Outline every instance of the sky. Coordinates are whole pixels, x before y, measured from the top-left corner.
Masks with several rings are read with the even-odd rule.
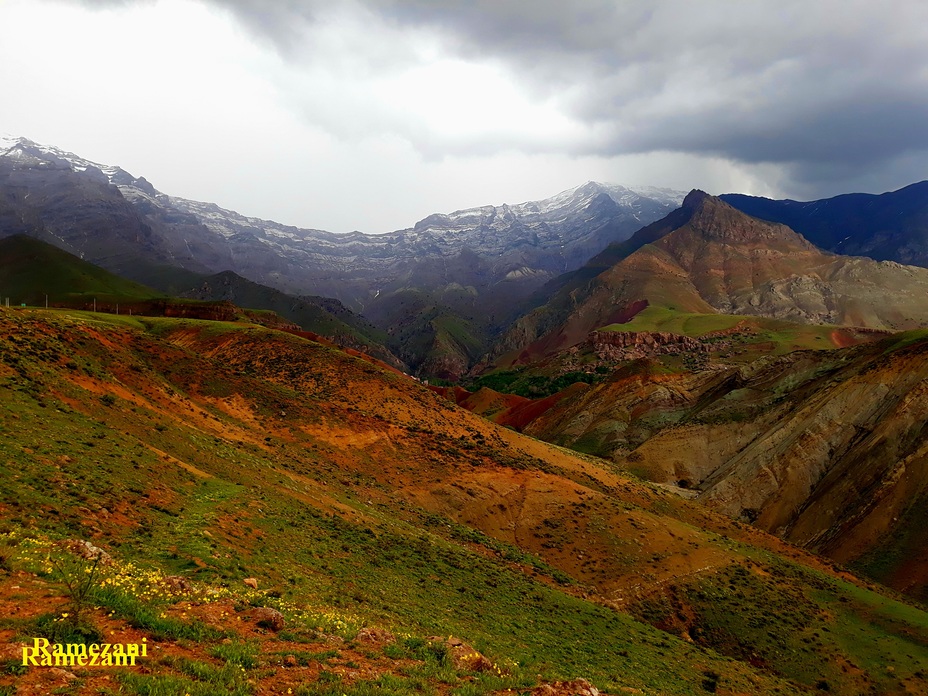
[[[98,163],[118,165],[169,194],[218,204],[248,215],[308,228],[379,233],[405,228],[432,213],[545,198],[589,180],[811,200],[853,191],[880,193],[928,178],[928,4],[920,0],[614,0],[0,0],[0,131],[71,151]]]

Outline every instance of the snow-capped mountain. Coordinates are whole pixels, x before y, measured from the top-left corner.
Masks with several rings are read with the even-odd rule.
[[[417,223],[413,228],[401,231],[407,238],[416,239],[432,236],[452,244],[463,244],[492,253],[504,252],[516,238],[544,248],[563,251],[555,252],[564,262],[560,270],[569,270],[576,265],[573,250],[592,230],[601,226],[606,218],[629,228],[628,235],[620,233],[608,241],[620,241],[651,220],[660,210],[673,209],[680,205],[686,193],[654,188],[656,195],[647,196],[639,192],[622,186],[598,183],[592,181],[547,199],[510,205],[486,206],[461,210],[447,214],[434,214]],[[591,255],[582,251],[583,262]],[[597,242],[594,246],[606,246]]]
[[[337,297],[359,310],[376,298],[410,286],[428,290],[463,289],[479,295],[503,283],[520,285],[517,295],[523,296],[554,275],[576,268],[611,242],[627,238],[638,228],[664,215],[681,203],[684,192],[652,188],[631,189],[592,181],[547,199],[511,205],[485,206],[429,216],[409,228],[383,234],[334,234],[322,230],[304,229],[246,216],[223,208],[162,193],[142,177],[137,177],[116,166],[95,163],[62,149],[4,135],[0,138],[1,184],[14,194],[5,214],[17,220],[0,228],[0,234],[9,234],[29,227],[69,250],[106,265],[118,247],[119,270],[126,272],[126,243],[134,240],[143,259],[197,270],[230,271],[292,293],[313,293]],[[66,207],[47,205],[50,190],[58,190],[52,198],[61,203],[62,191],[68,191]],[[101,215],[108,218],[91,233],[79,220],[89,223]]]
[[[191,277],[169,267],[204,273],[232,271],[248,279],[289,293],[335,297],[391,334],[391,348],[409,365],[427,375],[460,376],[485,350],[490,339],[516,315],[526,299],[552,277],[579,267],[613,241],[623,240],[645,224],[662,217],[681,203],[684,193],[662,189],[634,189],[590,182],[543,200],[510,205],[485,206],[429,216],[409,228],[378,235],[358,233],[338,234],[289,226],[159,192],[149,181],[115,166],[96,163],[61,149],[10,136],[0,137],[0,237],[20,233],[33,235],[122,275],[168,291],[173,279]]]

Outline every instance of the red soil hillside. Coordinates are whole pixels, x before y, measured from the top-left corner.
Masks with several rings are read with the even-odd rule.
[[[753,523],[791,541],[861,569],[896,588],[921,599],[928,597],[928,571],[920,561],[928,548],[922,501],[926,498],[926,445],[928,343],[919,331],[839,350],[798,351],[779,357],[768,356],[743,364],[713,364],[695,371],[669,371],[656,358],[632,361],[602,382],[563,399],[527,424],[525,432],[548,441],[605,457],[651,481],[686,487],[707,506]],[[835,341],[852,343],[869,335],[837,329]]]
[[[517,668],[559,680],[584,676],[617,693],[625,686],[653,693],[696,693],[709,681],[718,693],[800,693],[825,680],[834,694],[920,692],[915,674],[928,669],[928,642],[918,610],[880,597],[847,573],[781,540],[621,472],[606,462],[573,454],[497,425],[452,404],[415,381],[299,336],[248,325],[58,313],[0,311],[0,402],[8,415],[0,448],[0,517],[14,529],[81,539],[191,581],[239,588],[248,577],[294,607],[287,621],[296,621],[313,605],[319,620],[382,625],[416,635],[459,635]],[[266,670],[283,669],[270,655],[249,668],[258,694],[280,692]],[[870,665],[844,673],[839,664],[888,663],[901,653],[913,656],[890,677]],[[112,611],[157,628],[158,613],[123,602]],[[206,673],[169,659],[149,666],[164,678]],[[339,693],[353,693],[365,676],[341,661]],[[877,628],[869,613],[888,602],[903,617]],[[280,634],[281,650],[294,651],[295,636],[312,643],[322,634],[309,626],[310,634]],[[671,621],[649,603],[680,598],[679,617]],[[307,670],[308,693],[327,689],[321,670]],[[720,620],[739,627],[737,643],[711,628]],[[801,600],[808,634],[795,630],[795,607]],[[229,654],[219,635],[209,647],[211,656]],[[442,672],[444,694],[460,677]],[[36,572],[23,566],[21,588]],[[25,620],[9,630],[38,630]]]

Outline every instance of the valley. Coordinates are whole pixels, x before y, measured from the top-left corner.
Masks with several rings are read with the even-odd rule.
[[[0,155],[0,296],[13,301],[0,309],[0,643],[0,693],[259,694],[555,694],[928,694],[926,465],[928,270],[860,245],[879,259],[827,251],[775,219],[784,209],[813,231],[828,226],[819,215],[860,201],[801,207],[643,187],[639,190],[590,182],[545,200],[433,214],[407,229],[381,235],[298,229],[160,193],[143,177],[17,138]],[[35,637],[98,643],[108,634],[156,650],[143,670],[43,672],[17,665],[17,651]],[[897,252],[918,226],[919,206],[908,189],[881,200],[887,211],[910,210],[891,236]],[[72,580],[98,576],[79,604]],[[760,206],[767,217],[750,217],[736,206]]]

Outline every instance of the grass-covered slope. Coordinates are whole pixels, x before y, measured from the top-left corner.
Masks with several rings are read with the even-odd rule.
[[[601,331],[636,332],[664,332],[700,339],[711,349],[724,342],[722,350],[710,350],[716,362],[724,364],[745,363],[765,356],[786,354],[796,350],[826,350],[845,347],[882,338],[891,332],[833,325],[813,325],[772,318],[743,315],[686,313],[663,307],[646,307],[627,322],[603,326]]]
[[[0,605],[22,607],[0,621],[0,639],[7,647],[31,635],[51,633],[68,606],[60,572],[29,551],[59,538],[87,539],[113,556],[117,569],[128,563],[147,570],[143,578],[96,591],[84,618],[98,630],[155,645],[145,670],[118,669],[107,684],[98,673],[76,669],[73,693],[287,693],[321,694],[526,692],[540,682],[584,677],[613,694],[627,687],[651,694],[802,693],[826,686],[833,693],[923,693],[928,660],[928,617],[918,609],[875,593],[829,566],[769,536],[588,460],[498,427],[445,401],[413,381],[292,335],[241,324],[96,316],[79,313],[0,311],[0,522],[3,534]],[[455,665],[442,638],[429,649],[425,637],[451,635],[470,644],[506,675]],[[40,672],[10,663],[0,686],[47,684]],[[258,624],[251,605],[270,605],[281,612],[287,624],[279,632]],[[659,608],[686,594],[685,623],[669,622]],[[807,644],[794,625],[805,620],[818,633]],[[391,630],[396,639],[359,632],[364,627]],[[767,613],[745,606],[751,591]],[[246,590],[246,578],[256,578],[259,592]],[[785,610],[799,605],[804,619]],[[720,637],[717,624],[736,633]]]
[[[347,347],[362,350],[397,367],[403,366],[384,345],[387,335],[337,301],[321,297],[296,298],[250,281],[231,272],[207,275],[173,267],[140,263],[135,266],[136,275],[145,278],[156,289],[125,279],[44,242],[25,235],[17,235],[0,240],[0,305],[8,296],[12,305],[43,306],[47,300],[50,306],[85,308],[96,307],[114,313],[120,304],[124,313],[227,319],[248,315],[253,321],[278,325],[290,322],[304,330],[328,337]]]
[[[11,306],[44,306],[77,309],[94,309],[107,313],[198,318],[223,321],[241,320],[281,328],[298,328],[267,308],[245,309],[228,301],[207,301],[166,296],[151,288],[123,278],[47,243],[25,235],[16,235],[0,240],[0,305],[9,297]]]
[[[459,287],[436,293],[408,288],[379,296],[365,310],[378,325],[386,328],[390,336],[388,345],[421,377],[455,381],[461,378],[478,359],[485,349],[489,333],[488,321],[475,306],[476,294]]]
[[[215,275],[201,277],[182,292],[182,296],[203,300],[221,300],[230,301],[240,306],[259,308],[272,311],[298,325],[305,330],[330,338],[342,345],[364,351],[399,368],[402,364],[385,346],[388,340],[388,334],[353,312],[337,300],[318,296],[294,297],[267,286],[252,282],[230,271],[226,271]]]
[[[25,235],[15,235],[0,240],[0,295],[10,298],[11,304],[44,305],[47,294],[49,302],[82,301],[96,297],[100,302],[144,300],[165,297],[160,293],[150,288],[125,279],[49,244]]]

